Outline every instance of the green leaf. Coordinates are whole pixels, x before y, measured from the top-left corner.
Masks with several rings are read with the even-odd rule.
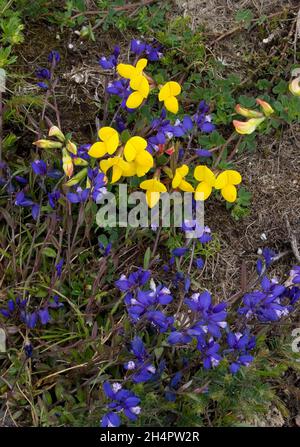
[[[57,254],[55,250],[49,247],[47,247],[43,249],[42,254],[48,257],[52,258],[56,258]]]
[[[148,247],[145,253],[144,258],[144,268],[146,271],[149,267],[151,256],[151,251],[150,247]]]

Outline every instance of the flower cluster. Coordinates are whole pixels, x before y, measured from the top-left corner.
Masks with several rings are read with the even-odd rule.
[[[106,381],[103,386],[105,394],[111,401],[108,405],[110,411],[103,416],[101,423],[101,427],[118,427],[121,423],[120,417],[118,413],[122,412],[130,421],[135,421],[140,413],[141,409],[139,405],[141,400],[132,392],[128,390],[123,389],[121,384],[116,382],[111,385]]]

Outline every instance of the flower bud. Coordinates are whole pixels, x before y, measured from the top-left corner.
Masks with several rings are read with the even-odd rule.
[[[268,117],[274,113],[274,110],[269,103],[263,100],[259,99],[256,100],[256,101],[261,107],[263,109],[264,115]]]
[[[65,137],[61,130],[56,126],[52,126],[49,130],[48,136],[51,137],[55,137],[61,141],[62,142],[66,141],[65,140]]]
[[[62,157],[63,165],[63,169],[66,175],[66,176],[71,177],[73,173],[74,168],[73,164],[72,159],[65,148],[63,150],[63,159]]]
[[[67,187],[73,186],[77,184],[83,179],[87,176],[87,172],[88,172],[87,168],[85,168],[78,172],[78,173],[65,183],[65,186],[69,186]]]
[[[290,82],[289,87],[290,92],[295,96],[300,96],[300,76],[294,79],[294,80]]]
[[[77,166],[87,166],[88,164],[89,163],[85,160],[79,157],[74,157],[73,160],[74,165]]]
[[[61,148],[63,146],[61,142],[58,142],[42,139],[33,143],[33,145],[34,145],[40,148],[47,149]]]
[[[235,111],[239,114],[245,117],[250,118],[259,118],[263,116],[260,112],[243,107],[239,104],[237,104],[235,108]]]
[[[77,154],[77,149],[76,145],[69,140],[68,140],[66,144],[66,149],[71,153],[75,155]]]

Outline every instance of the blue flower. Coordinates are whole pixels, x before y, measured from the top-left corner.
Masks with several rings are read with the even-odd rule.
[[[25,311],[21,311],[20,316],[21,321],[26,324],[26,326],[30,329],[34,329],[38,321],[38,317],[37,312],[35,312],[29,313]]]
[[[119,383],[115,383],[111,386],[107,381],[103,385],[103,389],[106,395],[111,401],[108,405],[108,407],[111,411],[104,416],[101,422],[102,427],[109,426],[113,425],[106,425],[110,423],[117,427],[120,422],[120,418],[115,418],[112,413],[116,414],[116,412],[123,412],[126,417],[132,421],[135,421],[140,413],[141,409],[139,405],[141,400],[131,391],[123,389]]]
[[[17,193],[15,201],[15,205],[25,207],[29,207],[34,205],[34,203],[30,198],[26,197],[24,192],[23,191],[19,191],[21,192]]]
[[[84,203],[88,198],[90,193],[90,189],[88,188],[84,189],[84,191],[81,187],[77,187],[76,192],[74,193],[67,193],[66,196],[69,201],[70,202],[75,204],[76,203]]]
[[[99,65],[105,70],[108,70],[115,69],[116,66],[118,62],[118,58],[120,53],[120,49],[119,46],[115,46],[113,53],[113,54],[108,57],[102,56],[99,61]]]
[[[95,203],[99,203],[103,196],[103,195],[107,193],[106,182],[104,173],[100,172],[97,168],[93,169],[89,168],[88,171],[88,177],[90,181],[91,185],[90,188],[92,193],[92,197],[95,202]]]
[[[229,332],[227,336],[227,341],[229,349],[224,350],[224,354],[232,354],[234,358],[231,362],[229,369],[232,374],[236,374],[239,370],[241,366],[249,366],[254,359],[254,357],[247,352],[255,348],[256,342],[256,337],[252,336],[247,332],[243,334],[238,332],[235,333]]]
[[[55,266],[56,271],[58,279],[59,278],[60,278],[62,274],[62,269],[64,262],[64,261],[62,258]]]
[[[289,308],[281,303],[281,299],[285,297],[287,290],[285,286],[279,284],[275,281],[270,281],[265,275],[261,281],[261,285],[262,291],[256,290],[243,296],[243,306],[239,309],[239,313],[244,315],[248,318],[255,317],[260,321],[265,322],[278,321],[283,315],[287,315],[289,312]]]
[[[54,50],[52,50],[49,55],[48,57],[48,61],[52,63],[54,59],[57,64],[60,60],[60,55],[58,51]]]
[[[203,365],[204,369],[210,369],[213,367],[219,366],[218,365],[222,358],[219,353],[220,347],[220,345],[213,340],[211,340],[207,342],[204,338],[200,337],[198,339],[197,348],[200,352],[203,360]]]
[[[121,423],[121,421],[119,415],[113,412],[109,412],[103,416],[101,423],[101,427],[119,427]]]
[[[204,149],[199,149],[195,150],[196,154],[200,157],[212,157],[213,155],[211,151]]]
[[[35,161],[31,163],[32,168],[35,174],[38,175],[44,176],[47,175],[47,167],[46,163],[42,160],[35,160]]]
[[[188,247],[179,247],[172,250],[172,252],[173,256],[180,257],[185,255],[189,249]]]
[[[141,269],[138,269],[138,271],[130,274],[128,278],[124,275],[121,276],[119,280],[115,282],[116,287],[122,292],[126,292],[136,288],[141,287],[147,283],[149,281],[150,277],[150,271]]]
[[[49,88],[47,83],[46,83],[42,81],[41,82],[37,82],[37,86],[41,88],[42,89],[47,90]]]
[[[27,358],[31,358],[33,354],[33,348],[31,343],[27,342],[27,344],[26,342],[24,346],[24,350],[26,357]]]
[[[61,195],[60,191],[56,190],[49,193],[48,194],[48,198],[49,204],[53,210],[54,209],[55,209],[57,202],[59,199]]]
[[[38,312],[39,318],[42,325],[44,325],[48,324],[51,319],[48,309],[45,307],[44,309],[40,309]]]
[[[227,317],[227,312],[225,311],[226,303],[222,302],[214,306],[212,305],[212,301],[210,293],[206,291],[201,294],[197,293],[192,295],[191,299],[185,299],[185,302],[191,310],[197,314],[198,321],[195,326],[202,330],[203,334],[208,333],[217,338],[221,337],[221,332],[220,328],[224,329],[227,325],[226,319]]]
[[[166,388],[165,397],[166,400],[173,402],[176,400],[176,390],[178,389],[180,382],[182,378],[182,374],[179,370],[179,372],[177,372],[171,380],[168,387]]]
[[[131,352],[135,355],[136,359],[134,361],[132,360],[126,363],[124,366],[126,370],[135,371],[130,378],[137,383],[146,382],[153,379],[155,372],[156,374],[156,369],[152,363],[148,360],[149,356],[142,341],[140,337],[135,337],[131,344]]]
[[[46,68],[43,68],[39,67],[35,72],[37,78],[46,80],[50,80],[51,76],[51,75],[50,71]]]
[[[198,129],[205,133],[210,133],[215,130],[215,126],[211,121],[211,117],[209,114],[209,108],[208,104],[204,101],[201,101],[198,107],[197,112],[194,116],[194,120],[198,127]]]

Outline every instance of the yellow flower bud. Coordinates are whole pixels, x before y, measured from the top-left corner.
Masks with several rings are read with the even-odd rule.
[[[34,145],[40,148],[47,149],[61,148],[63,146],[61,142],[58,142],[42,139],[33,143],[33,145]]]
[[[63,142],[65,141],[65,137],[61,130],[56,126],[52,126],[49,130],[48,136],[50,137],[54,137],[58,138],[61,142]]]

